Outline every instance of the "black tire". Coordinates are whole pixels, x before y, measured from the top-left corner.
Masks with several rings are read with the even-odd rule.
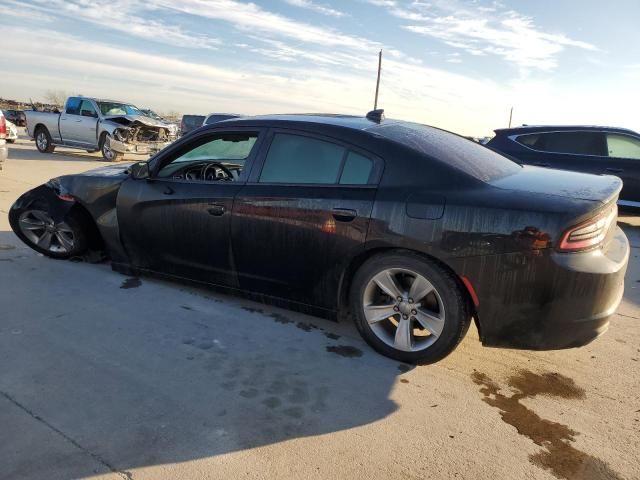
[[[65,222],[71,230],[73,234],[73,248],[65,252],[57,251],[52,251],[46,248],[42,248],[29,238],[25,234],[20,226],[20,218],[24,212],[36,210],[47,212],[49,211],[47,202],[40,200],[36,200],[27,207],[18,209],[12,208],[9,213],[9,221],[13,231],[25,244],[34,250],[49,257],[57,259],[67,259],[81,255],[87,251],[89,242],[88,235],[88,230],[86,227],[86,222],[80,213],[72,209],[65,219]]]
[[[36,142],[36,146],[39,152],[44,153],[53,153],[55,149],[49,132],[47,128],[43,126],[39,126],[36,130],[34,136]],[[39,136],[42,135],[42,138]]]
[[[106,132],[101,135],[99,145],[102,156],[105,161],[111,162],[115,162],[120,161],[123,157],[122,153],[115,152],[109,148],[107,143],[107,137],[109,136]]]
[[[393,359],[409,363],[434,363],[444,358],[454,350],[468,330],[472,316],[470,306],[454,275],[434,261],[417,254],[401,252],[377,255],[366,261],[356,273],[352,282],[349,299],[350,308],[356,327],[366,342],[378,352]],[[384,341],[375,333],[366,319],[363,304],[366,289],[373,277],[388,269],[406,269],[421,275],[433,285],[442,301],[446,314],[442,331],[434,342],[422,350],[414,351],[405,351],[395,348]]]

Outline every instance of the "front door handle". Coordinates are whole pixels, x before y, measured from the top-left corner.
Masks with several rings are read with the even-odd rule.
[[[165,195],[172,195],[174,194],[174,190],[169,186],[166,186],[164,191],[162,192],[164,196]]]
[[[533,163],[533,165],[543,167],[549,167],[550,165],[549,163],[541,162],[535,162],[537,163]]]
[[[357,214],[356,210],[350,209],[339,208],[335,208],[331,211],[335,220],[343,222],[348,222],[353,220],[356,218]]]
[[[607,168],[605,169],[609,172],[616,173],[620,173],[624,172],[624,169],[620,168]]]
[[[225,209],[224,205],[216,204],[210,204],[208,209],[207,210],[210,215],[217,216],[221,216],[225,213]]]

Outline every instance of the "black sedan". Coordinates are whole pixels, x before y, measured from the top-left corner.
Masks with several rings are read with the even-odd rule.
[[[208,125],[170,145],[147,162],[111,166],[81,174],[59,177],[22,195],[9,213],[12,229],[30,247],[53,258],[77,257],[88,249],[104,249],[110,256],[113,269],[128,274],[152,273],[243,292],[313,314],[334,317],[349,311],[364,339],[380,353],[406,362],[434,362],[453,351],[475,319],[483,345],[536,349],[557,349],[584,345],[604,332],[622,297],[630,245],[616,223],[616,203],[622,184],[618,178],[522,166],[480,145],[436,128],[373,116],[291,115],[245,118]]]
[[[524,164],[589,173],[615,175],[623,179],[623,187],[618,204],[622,206],[640,207],[640,134],[630,130],[619,128],[591,126],[524,126],[510,129],[498,129],[494,138],[485,145],[492,149],[509,155]]]

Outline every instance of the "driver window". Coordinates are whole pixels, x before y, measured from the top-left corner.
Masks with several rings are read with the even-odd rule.
[[[80,105],[80,115],[83,116],[90,117],[94,117],[94,118],[98,116],[96,111],[94,107],[90,101],[85,100],[84,99]]]
[[[240,179],[247,159],[250,155],[257,140],[257,133],[234,133],[205,138],[191,144],[176,157],[160,169],[157,176],[161,178],[171,178],[196,182],[229,181],[236,181]]]

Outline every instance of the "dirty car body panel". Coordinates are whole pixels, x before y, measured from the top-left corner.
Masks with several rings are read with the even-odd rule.
[[[484,345],[536,349],[568,348],[586,344],[603,332],[622,297],[629,250],[628,240],[615,223],[621,181],[615,177],[556,171],[520,165],[461,137],[432,127],[391,120],[372,121],[361,117],[279,115],[238,119],[203,127],[154,156],[148,163],[61,177],[20,197],[14,209],[50,189],[58,193],[46,197],[53,203],[60,192],[73,197],[94,219],[117,271],[146,272],[202,282],[249,293],[280,304],[330,317],[344,309],[344,301],[356,269],[371,256],[384,252],[409,251],[435,261],[455,278],[473,310]],[[310,138],[372,162],[366,181],[356,184],[329,182],[321,185],[302,181],[270,182],[265,160],[283,135]],[[235,180],[182,171],[163,177],[161,171],[207,140],[244,141],[250,137],[255,141]],[[575,229],[597,218],[603,234],[592,248],[573,249],[571,243],[591,234]],[[146,174],[130,174],[136,165]]]

